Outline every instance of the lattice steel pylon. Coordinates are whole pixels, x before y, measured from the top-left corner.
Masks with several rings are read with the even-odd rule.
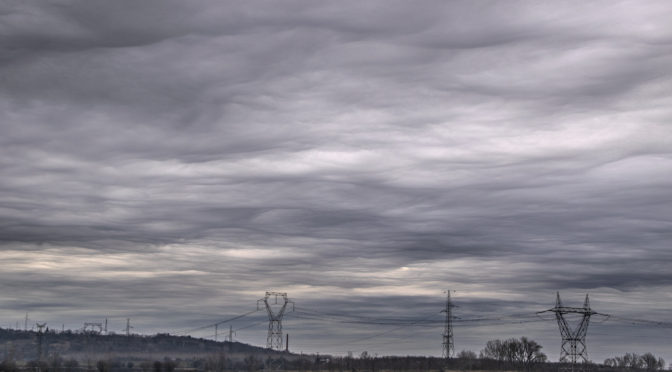
[[[46,325],[46,323],[35,323],[38,328],[38,343],[37,356],[37,360],[42,360],[43,354],[43,338],[44,334],[43,333],[43,329]]]
[[[264,298],[257,301],[257,306],[259,309],[259,303],[263,302],[268,313],[269,322],[266,348],[274,350],[282,351],[284,350],[283,345],[282,320],[288,304],[292,304],[292,312],[294,309],[294,302],[287,298],[287,293],[271,292],[267,291]],[[274,310],[269,302],[269,297],[274,297],[275,301],[274,305],[279,305],[279,309]],[[282,298],[282,304],[278,304],[278,297]]]
[[[443,334],[442,351],[442,356],[446,362],[454,356],[454,344],[453,339],[452,320],[453,318],[452,313],[452,309],[454,306],[451,301],[450,291],[448,289],[446,292],[447,294],[446,305],[444,310],[441,311],[445,313],[444,330]]]
[[[562,343],[559,363],[569,363],[570,367],[564,369],[573,372],[578,372],[585,371],[585,365],[588,361],[588,356],[586,342],[586,335],[591,315],[606,315],[593,311],[590,307],[588,293],[586,295],[583,307],[571,307],[563,306],[558,292],[557,294],[555,307],[538,313],[550,312],[554,312],[559,327],[562,339]],[[581,318],[576,328],[571,327],[565,317],[566,314],[579,314]]]

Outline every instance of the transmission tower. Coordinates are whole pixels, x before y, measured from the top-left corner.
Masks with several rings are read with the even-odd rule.
[[[130,330],[135,327],[132,327],[130,324],[130,318],[127,318],[126,326],[125,329],[125,333],[127,337],[130,336]]]
[[[562,339],[562,343],[559,363],[569,363],[570,367],[564,369],[573,372],[581,372],[586,370],[584,366],[588,361],[588,354],[585,340],[591,315],[607,315],[595,312],[590,307],[588,293],[586,295],[583,307],[571,307],[563,306],[558,292],[557,294],[555,307],[538,313],[550,312],[554,312],[559,327]],[[575,328],[571,327],[565,317],[568,314],[576,314],[580,316],[580,320],[578,324]]]
[[[454,344],[453,340],[452,319],[453,319],[452,312],[452,308],[456,306],[454,306],[451,301],[450,291],[446,290],[447,295],[445,309],[441,311],[445,313],[444,327],[442,349],[442,357],[447,361],[454,356]]]
[[[268,313],[269,322],[266,348],[274,350],[282,351],[283,349],[282,319],[286,310],[288,304],[292,303],[292,312],[294,309],[294,302],[287,298],[287,293],[271,292],[267,291],[264,298],[257,301],[257,306],[259,309],[259,303],[263,302]],[[279,305],[279,309],[274,310],[269,302],[269,297],[274,297],[274,305]],[[278,297],[280,297],[282,302],[280,305],[278,302]]]
[[[37,356],[37,360],[42,360],[43,352],[43,329],[46,325],[46,323],[36,323],[36,325],[38,329],[38,345]]]

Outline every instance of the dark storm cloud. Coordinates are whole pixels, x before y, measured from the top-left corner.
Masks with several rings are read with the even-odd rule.
[[[533,4],[522,2],[408,2],[316,4],[304,2],[52,1],[4,3],[0,12],[0,152],[0,256],[8,269],[0,273],[4,310],[17,319],[27,310],[41,318],[58,311],[71,326],[94,316],[136,317],[144,330],[183,329],[248,311],[266,289],[288,291],[300,304],[321,311],[412,318],[441,309],[443,288],[457,288],[464,316],[551,308],[556,289],[578,304],[587,290],[599,309],[630,314],[643,303],[652,316],[666,317],[657,294],[669,292],[670,188],[672,133],[669,128],[672,49],[671,6],[663,2]],[[471,329],[462,335],[464,348],[479,349],[488,338],[520,336],[517,327],[501,325]],[[318,320],[296,319],[296,337],[312,352],[322,331]],[[536,323],[528,329],[552,348],[557,342],[553,327]],[[436,329],[419,330],[426,353],[437,354]],[[366,335],[363,329],[341,328],[340,342]],[[262,330],[248,329],[245,341],[264,343]],[[405,353],[388,345],[371,344],[369,351]]]

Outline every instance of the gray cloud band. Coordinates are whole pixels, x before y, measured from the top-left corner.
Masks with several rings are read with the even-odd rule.
[[[643,306],[651,317],[666,318],[659,295],[669,292],[671,151],[671,7],[667,2],[577,3],[567,7],[510,2],[485,6],[469,2],[315,4],[297,1],[278,4],[149,1],[141,2],[66,1],[48,4],[15,1],[0,5],[0,77],[0,256],[7,269],[0,273],[3,309],[18,320],[26,312],[73,324],[94,316],[141,316],[146,331],[186,327],[227,314],[244,313],[266,289],[285,290],[316,309],[340,309],[358,315],[384,310],[389,316],[426,312],[441,306],[441,289],[457,288],[466,313],[515,312],[517,307],[541,309],[551,306],[556,289],[579,295],[590,290],[601,311],[628,314]],[[642,346],[663,354],[656,334],[635,345],[598,335],[604,346],[591,347],[600,358]],[[530,327],[552,355],[558,340],[552,325]],[[441,352],[431,330],[422,331],[426,354]],[[520,328],[493,324],[489,334],[522,336]],[[487,339],[462,335],[464,348],[480,349]],[[319,325],[305,320],[305,340],[319,339]],[[368,346],[381,353],[404,352],[384,343]],[[248,341],[263,343],[263,329],[250,334]]]

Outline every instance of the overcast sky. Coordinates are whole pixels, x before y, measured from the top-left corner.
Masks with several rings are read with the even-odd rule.
[[[404,327],[342,323],[337,316],[440,320],[446,289],[455,290],[456,315],[464,318],[532,313],[553,307],[557,290],[567,305],[579,306],[589,291],[594,310],[619,316],[672,321],[672,127],[672,3],[665,1],[542,2],[488,1],[125,1],[6,1],[0,7],[0,327],[16,327],[28,311],[30,320],[73,329],[109,317],[111,330],[121,331],[128,316],[138,333],[184,331],[250,311],[267,290],[287,292],[298,309],[283,322],[294,352],[441,355],[441,325]],[[671,361],[669,330],[596,318],[587,335],[590,358],[599,362],[612,355],[650,351]],[[526,336],[538,340],[552,359],[559,357],[560,338],[555,321],[551,320],[520,324],[455,324],[455,348],[479,351],[489,339]],[[265,346],[267,324],[262,311],[231,323],[240,341]],[[309,320],[299,309],[333,314]],[[192,334],[211,338],[213,329]]]

